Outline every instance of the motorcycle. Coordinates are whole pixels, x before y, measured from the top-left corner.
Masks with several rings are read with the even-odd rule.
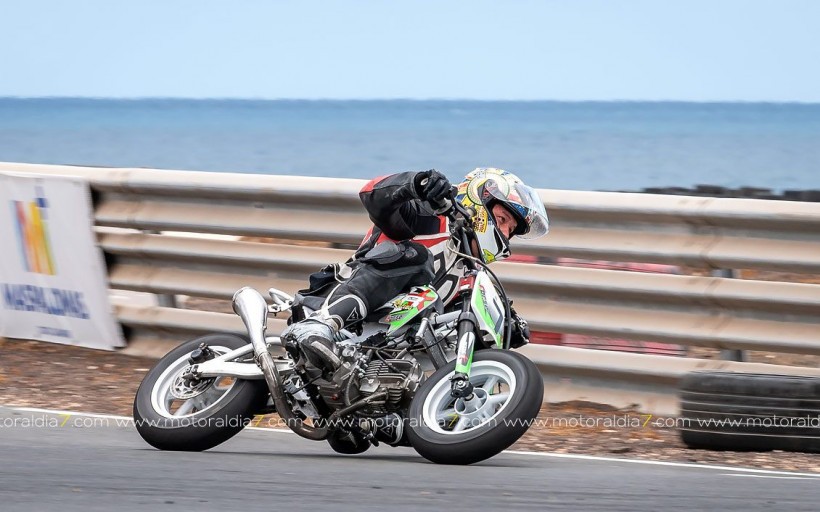
[[[268,316],[288,312],[302,319],[312,312],[306,305],[274,287],[269,290],[272,304],[253,288],[244,287],[233,295],[233,309],[247,328],[247,336],[211,334],[185,342],[163,357],[146,375],[137,392],[133,410],[137,431],[150,445],[163,450],[201,451],[213,448],[240,432],[256,416],[276,412],[292,431],[309,440],[326,441],[335,452],[358,455],[381,442],[412,447],[431,462],[446,464],[471,464],[495,456],[518,440],[527,430],[539,412],[543,398],[543,379],[537,367],[523,355],[509,350],[513,317],[504,289],[491,270],[471,251],[472,212],[453,200],[446,200],[438,212],[450,219],[451,241],[459,241],[457,256],[464,268],[456,296],[445,305],[434,286],[420,286],[400,295],[350,329],[342,329],[335,338],[343,365],[332,372],[313,367],[293,349],[282,351],[280,337],[265,335]]]

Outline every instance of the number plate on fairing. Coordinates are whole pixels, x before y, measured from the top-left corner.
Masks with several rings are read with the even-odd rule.
[[[476,316],[481,330],[490,334],[493,338],[498,348],[503,348],[503,334],[505,314],[505,310],[503,302],[489,276],[484,271],[480,271],[476,276],[471,302],[471,307],[473,312]]]
[[[393,308],[380,322],[391,325],[387,334],[391,334],[405,325],[418,315],[418,314],[434,304],[439,297],[434,288],[427,286],[414,287],[409,293],[400,295],[391,301]]]

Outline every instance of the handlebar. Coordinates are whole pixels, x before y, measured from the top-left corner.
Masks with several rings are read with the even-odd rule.
[[[437,215],[445,215],[450,221],[450,231],[461,243],[461,250],[465,253],[474,257],[470,241],[474,235],[472,229],[472,223],[470,222],[475,213],[472,209],[467,208],[459,202],[455,200],[456,192],[456,188],[451,186],[448,196],[439,201],[427,200]],[[423,186],[426,185],[427,179],[426,178],[419,183]],[[469,261],[466,263],[473,269],[473,263]]]
[[[440,215],[444,215],[454,221],[459,220],[459,215],[468,224],[474,215],[474,211],[465,207],[465,206],[455,200],[453,191],[450,198],[444,200],[439,208],[433,205],[436,209],[436,213]]]
[[[510,308],[510,303],[497,277],[487,266],[480,257],[473,254],[471,239],[475,235],[470,221],[475,214],[474,210],[463,205],[455,200],[456,188],[452,187],[448,196],[440,201],[428,201],[437,215],[446,215],[451,221],[451,233],[460,239],[464,253],[473,257],[492,277],[495,281],[503,299],[505,307],[504,349],[509,349],[512,329],[512,316]],[[465,263],[472,271],[477,269],[476,263],[470,259],[465,259]],[[428,180],[426,178],[421,181],[422,186],[426,185]]]

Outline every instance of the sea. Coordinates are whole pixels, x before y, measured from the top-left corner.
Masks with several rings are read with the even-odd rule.
[[[691,187],[702,185],[769,188],[775,191],[820,189],[820,104],[776,103],[600,102],[413,100],[295,100],[0,98],[0,161],[111,167],[131,167],[264,174],[365,178],[401,171],[437,168],[455,181],[477,166],[506,168],[537,188],[584,190],[639,190],[650,187]]]

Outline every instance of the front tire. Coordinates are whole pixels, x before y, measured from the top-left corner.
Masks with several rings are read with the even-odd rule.
[[[439,369],[422,384],[412,401],[409,413],[409,441],[419,454],[435,463],[464,465],[482,461],[499,453],[510,446],[526,432],[539,412],[543,399],[543,379],[538,369],[529,359],[515,352],[489,349],[475,352],[469,379],[474,387],[474,400],[470,402],[450,398],[450,380],[455,370],[455,360]]]
[[[267,400],[268,392],[264,381],[227,378],[203,379],[193,387],[180,378],[188,364],[187,359],[190,353],[204,342],[219,355],[249,344],[248,338],[231,334],[211,334],[185,342],[160,359],[143,380],[135,396],[133,412],[136,428],[146,442],[158,449],[180,451],[200,451],[212,448],[231,438],[245,427],[255,412],[261,410]]]

